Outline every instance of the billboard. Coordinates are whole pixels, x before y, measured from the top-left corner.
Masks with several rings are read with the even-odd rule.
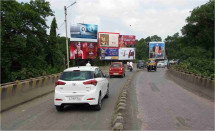
[[[99,32],[98,34],[99,48],[108,48],[106,47],[111,48],[119,48],[119,33],[115,33],[103,32]]]
[[[136,41],[136,36],[132,35],[120,35],[120,48],[130,47],[131,46],[135,46],[136,42],[135,39]]]
[[[101,54],[100,59],[103,60],[118,60],[118,57],[119,49],[116,49],[104,48],[99,49],[101,50]]]
[[[73,41],[82,41],[93,42],[97,42],[97,41],[98,26],[97,25],[89,24],[84,24],[78,23],[80,24],[71,24],[70,29],[70,40]]]
[[[120,48],[119,51],[119,60],[134,60],[135,58],[135,48]]]
[[[97,43],[95,42],[70,42],[70,59],[95,59],[97,56]]]
[[[165,43],[163,42],[150,42],[149,45],[149,58],[160,59],[164,59],[165,55]]]

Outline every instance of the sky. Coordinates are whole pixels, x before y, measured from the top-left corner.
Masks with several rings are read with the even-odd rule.
[[[57,33],[61,36],[65,36],[65,25],[64,21],[65,17],[64,10],[64,6],[68,6],[75,2],[77,3],[67,9],[67,34],[69,37],[69,26],[73,23],[77,23],[94,24],[98,25],[98,32],[114,32],[119,33],[122,35],[135,35],[137,39],[145,38],[149,36],[156,35],[160,36],[164,40],[168,35],[172,35],[178,32],[180,33],[182,28],[186,23],[186,18],[190,15],[192,10],[197,7],[202,5],[208,2],[210,0],[49,0],[51,8],[54,12],[57,22],[58,26]],[[47,17],[47,25],[50,26],[53,17]],[[29,0],[17,0],[20,2],[29,2]],[[49,33],[49,30],[46,31]]]

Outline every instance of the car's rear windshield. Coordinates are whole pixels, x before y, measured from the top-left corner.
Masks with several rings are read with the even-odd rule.
[[[148,63],[154,63],[154,61],[153,60],[149,60]]]
[[[68,72],[63,72],[60,78],[60,80],[69,81],[79,81],[84,80],[93,79],[93,71],[70,71]]]
[[[121,67],[121,64],[117,63],[113,64],[110,66],[114,68]]]

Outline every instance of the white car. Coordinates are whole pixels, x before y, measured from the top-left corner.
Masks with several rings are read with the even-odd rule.
[[[101,103],[103,98],[109,96],[109,83],[106,77],[98,67],[88,66],[78,66],[80,67],[75,67],[69,68],[63,71],[62,75],[56,83],[54,99],[54,104],[56,107],[57,111],[63,111],[64,105],[75,104],[88,104],[94,106],[96,110],[100,110],[102,105]]]
[[[165,68],[165,65],[164,61],[160,61],[157,63],[157,67],[160,68]]]

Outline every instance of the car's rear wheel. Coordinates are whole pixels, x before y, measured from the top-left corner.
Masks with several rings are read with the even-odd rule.
[[[100,93],[98,100],[98,104],[94,106],[94,109],[98,111],[101,110],[102,102],[101,103],[102,100],[101,95]]]
[[[63,111],[64,107],[63,105],[59,106],[56,106],[56,110],[59,112]]]

